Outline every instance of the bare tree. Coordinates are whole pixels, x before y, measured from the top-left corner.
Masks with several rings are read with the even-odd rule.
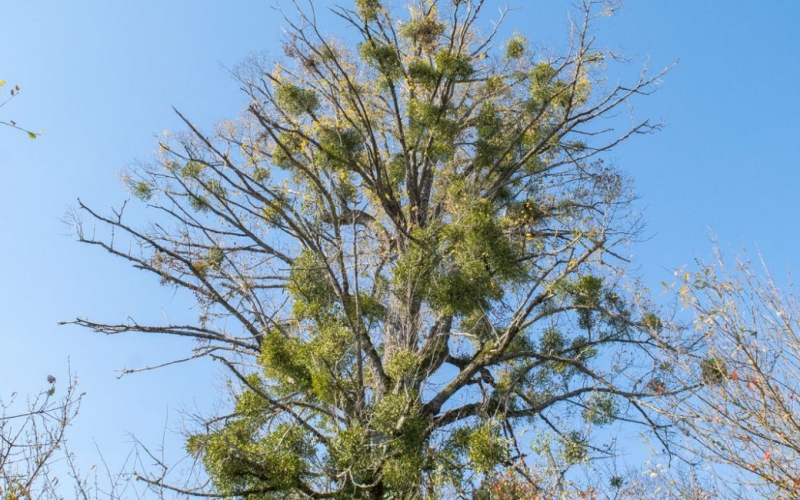
[[[78,413],[83,394],[78,394],[75,379],[71,377],[64,384],[67,388],[57,397],[57,381],[52,375],[47,377],[50,387],[24,403],[20,404],[18,394],[14,392],[8,400],[0,400],[0,497],[4,500],[57,497],[58,479],[51,473],[55,460],[64,458],[67,428]]]
[[[800,331],[800,308],[791,285],[780,287],[762,262],[756,265],[746,259],[738,259],[729,267],[718,250],[716,259],[711,263],[698,262],[699,269],[692,272],[679,271],[677,294],[694,316],[694,329],[702,335],[705,349],[695,356],[683,358],[676,363],[676,371],[689,383],[698,384],[698,390],[675,400],[671,413],[689,439],[688,448],[706,462],[726,466],[716,468],[714,472],[745,487],[750,494],[795,498],[800,496]]]

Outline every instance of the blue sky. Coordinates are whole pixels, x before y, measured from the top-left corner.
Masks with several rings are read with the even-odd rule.
[[[97,458],[94,441],[114,468],[130,449],[129,432],[147,443],[159,444],[164,425],[177,429],[180,409],[208,408],[225,386],[212,364],[201,362],[116,379],[118,369],[167,361],[188,353],[191,343],[139,336],[105,338],[73,327],[58,327],[55,323],[82,315],[105,321],[124,321],[129,315],[143,321],[194,315],[187,297],[159,287],[156,280],[93,248],[76,244],[61,220],[77,197],[102,210],[128,198],[117,172],[138,159],[147,160],[163,130],[181,130],[172,105],[202,127],[238,113],[245,101],[226,70],[254,52],[280,55],[280,17],[270,1],[121,0],[108,2],[42,0],[35,2],[5,2],[0,17],[0,79],[23,88],[22,94],[0,110],[0,117],[46,133],[35,141],[9,128],[0,128],[0,168],[4,187],[0,202],[0,262],[4,263],[0,283],[0,398],[14,391],[31,392],[45,386],[48,373],[64,379],[69,362],[88,398],[70,435],[72,445],[88,468]],[[633,59],[629,67],[610,67],[609,80],[614,82],[647,63],[656,72],[680,59],[656,95],[636,101],[633,115],[665,121],[665,129],[654,135],[635,138],[606,156],[634,178],[648,239],[628,248],[636,257],[635,267],[659,299],[660,281],[670,281],[670,270],[710,254],[712,230],[724,248],[734,254],[743,244],[762,253],[777,273],[800,263],[796,252],[800,230],[797,208],[798,161],[792,147],[800,141],[798,84],[800,33],[800,2],[642,0],[629,2],[614,18],[600,20],[594,29],[598,44]],[[505,27],[525,33],[533,43],[556,48],[565,46],[570,0],[508,0],[514,10]],[[491,0],[487,14],[506,4]]]

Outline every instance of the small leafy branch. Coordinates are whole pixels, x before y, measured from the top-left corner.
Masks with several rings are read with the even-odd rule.
[[[0,124],[19,130],[27,134],[30,139],[35,139],[41,135],[43,131],[37,133],[20,126],[13,120],[0,120]],[[15,86],[10,89],[9,96],[0,102],[0,108],[2,108],[9,102],[20,94],[21,90],[19,86]],[[0,95],[1,95],[6,84],[6,80],[0,80]]]
[[[66,390],[61,397],[56,397],[56,378],[51,375],[47,377],[48,387],[24,403],[18,403],[18,393],[12,393],[10,398],[0,398],[0,500],[29,498],[56,498],[55,488],[58,482],[53,470],[54,463],[65,458],[69,461],[73,458],[66,449],[66,431],[78,413],[84,393],[77,393],[77,381],[71,373],[65,385]],[[79,487],[84,485],[78,480]]]

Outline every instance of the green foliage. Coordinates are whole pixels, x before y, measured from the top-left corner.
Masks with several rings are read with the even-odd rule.
[[[565,90],[563,83],[557,80],[558,72],[551,64],[544,62],[539,62],[531,72],[530,77],[530,94],[536,103],[546,103],[550,101]]]
[[[279,226],[282,222],[282,214],[289,202],[287,198],[279,193],[275,197],[262,207],[260,215],[263,220],[270,226]]]
[[[387,454],[383,464],[383,474],[389,488],[398,491],[411,491],[419,485],[421,472],[425,462],[422,454],[426,439],[428,421],[419,416],[419,404],[414,395],[400,392],[387,395],[374,406],[371,421],[373,427],[382,437],[385,442],[384,449]]]
[[[354,425],[337,432],[330,447],[330,461],[337,470],[347,470],[356,484],[368,484],[374,482],[376,477],[381,476],[387,488],[397,494],[414,491],[420,485],[420,477],[425,461],[421,454],[421,445],[424,439],[425,423],[417,416],[418,406],[408,404],[407,396],[400,394],[389,395],[373,409],[372,427],[383,436],[377,435],[360,425]],[[355,491],[343,490],[354,496]]]
[[[567,340],[560,330],[554,327],[548,327],[543,331],[540,341],[540,348],[542,353],[550,356],[567,357],[565,351],[567,347]],[[566,361],[551,361],[548,366],[554,373],[563,374],[569,366]]]
[[[438,244],[438,231],[433,226],[424,229],[416,228],[411,233],[414,239],[411,245],[403,254],[398,257],[392,276],[392,283],[404,292],[412,291],[427,296],[430,283],[430,277],[437,263],[435,249]]]
[[[383,399],[376,404],[373,410],[373,418],[372,422],[375,429],[379,432],[388,435],[392,435],[400,426],[401,420],[408,412],[409,399],[407,395],[403,393],[387,394]]]
[[[212,195],[218,199],[225,199],[227,196],[227,191],[219,180],[215,179],[211,179],[206,182],[205,187],[207,192]]]
[[[342,389],[348,389],[350,385],[345,382],[345,373],[339,370],[353,361],[351,348],[354,341],[352,331],[339,322],[329,320],[317,323],[318,335],[300,350],[300,354],[311,377],[311,393],[319,400],[329,404],[335,404],[338,398],[343,398]]]
[[[550,446],[538,455],[568,466],[590,459],[588,438],[568,430],[608,424],[630,410],[626,402],[652,374],[617,370],[642,350],[652,360],[657,345],[645,331],[661,329],[660,322],[619,296],[604,277],[624,284],[624,266],[610,246],[638,226],[627,218],[629,195],[617,171],[590,158],[623,137],[650,130],[647,125],[602,139],[609,122],[594,125],[646,84],[608,91],[586,107],[591,84],[583,67],[584,37],[554,64],[532,62],[526,39],[517,35],[505,44],[477,31],[479,7],[463,2],[414,1],[405,17],[378,0],[355,0],[355,8],[333,9],[361,42],[356,50],[322,36],[311,15],[287,24],[285,59],[268,68],[256,61],[240,75],[250,101],[242,118],[221,123],[210,136],[193,129],[161,146],[157,167],[126,178],[133,193],[159,207],[175,224],[154,223],[152,231],[127,231],[143,251],[164,249],[144,258],[163,282],[190,289],[202,310],[200,327],[172,327],[164,330],[198,337],[211,352],[228,353],[235,380],[243,381],[234,411],[188,440],[187,448],[202,460],[219,496],[262,498],[405,498],[472,497],[481,482],[508,470],[521,422],[556,426]],[[236,493],[251,488],[264,492],[247,496]]]
[[[286,337],[277,331],[271,331],[265,334],[261,346],[261,353],[258,359],[259,364],[268,378],[275,380],[281,385],[283,391],[289,392],[298,390],[303,391],[309,390],[312,385],[312,374],[309,368],[305,345],[297,339]]]
[[[294,297],[294,311],[298,318],[304,318],[317,317],[330,311],[334,304],[335,294],[324,262],[319,260],[316,254],[309,250],[304,250],[294,260],[286,289]]]
[[[349,170],[353,168],[359,154],[363,149],[363,143],[359,134],[355,129],[349,128],[341,130],[334,128],[327,127],[321,129],[318,134],[318,138],[322,152],[323,165],[336,169]]]
[[[255,421],[263,420],[264,413],[269,407],[269,402],[262,393],[257,392],[247,387],[237,399],[235,408],[235,412]],[[261,391],[266,391],[259,374],[255,373],[247,377],[249,385]],[[190,450],[193,455],[197,453]]]
[[[491,203],[484,199],[468,199],[463,195],[460,200],[463,204],[454,222],[443,227],[440,246],[443,257],[443,263],[432,276],[429,291],[429,299],[434,308],[448,314],[466,315],[488,307],[489,301],[501,298],[503,293],[502,285],[513,281],[524,275],[524,268],[515,262],[516,251],[504,233],[502,224],[497,219]]]
[[[458,80],[462,80],[468,78],[475,72],[471,62],[471,58],[469,54],[454,54],[448,49],[443,49],[436,52],[435,57],[437,68],[444,76]]]
[[[499,160],[498,156],[505,146],[505,142],[503,135],[503,122],[498,108],[493,102],[487,102],[482,105],[477,118],[475,127],[477,136],[476,147],[475,164],[482,168],[486,168],[490,167]]]
[[[356,5],[357,11],[362,20],[366,22],[370,22],[374,20],[377,16],[381,8],[381,4],[380,0],[356,0]]]
[[[605,393],[598,393],[588,398],[582,413],[584,419],[596,425],[607,425],[614,422],[618,416],[619,408],[617,401],[613,394]]]
[[[202,172],[205,168],[205,165],[198,161],[190,160],[184,165],[181,170],[181,176],[185,179],[195,179],[199,177]]]
[[[206,277],[209,269],[208,264],[205,260],[196,260],[191,263],[191,269],[198,275],[202,278]]]
[[[383,467],[383,475],[387,488],[391,491],[398,493],[405,491],[412,491],[417,488],[421,481],[421,471],[423,464],[421,458],[411,456],[407,454],[387,459]]]
[[[198,195],[190,193],[188,197],[189,204],[192,209],[200,213],[207,212],[209,209],[208,203],[206,197],[202,195]]]
[[[602,278],[590,275],[584,275],[574,285],[571,291],[573,296],[574,303],[578,308],[579,326],[584,329],[591,329],[594,325],[594,310],[600,306],[603,288],[603,282]]]
[[[368,40],[359,44],[359,52],[363,61],[379,71],[387,78],[392,79],[399,77],[402,72],[402,64],[396,47],[389,44],[383,44],[374,40]]]
[[[385,371],[393,380],[399,380],[408,375],[412,374],[417,368],[419,364],[419,360],[417,355],[407,348],[403,348],[392,354],[392,355],[386,364]]]
[[[224,260],[225,256],[224,252],[221,248],[217,247],[212,247],[207,251],[205,256],[205,260],[208,265],[208,267],[215,270],[220,268]]]
[[[717,385],[726,382],[729,378],[727,364],[723,358],[716,356],[711,356],[701,361],[701,373],[703,381],[707,384],[712,385]]]
[[[435,46],[438,39],[445,32],[445,26],[435,17],[435,9],[431,15],[417,17],[410,20],[401,27],[400,34],[426,50],[430,50]]]
[[[419,60],[415,60],[408,65],[407,70],[409,77],[413,83],[427,90],[432,90],[438,83],[442,75],[438,70],[425,61]]]
[[[566,345],[566,341],[562,333],[556,328],[551,327],[546,329],[543,333],[540,341],[541,349],[543,353],[552,355],[561,353],[564,349]]]
[[[456,151],[455,142],[460,130],[459,124],[448,116],[448,109],[432,103],[418,100],[410,100],[408,111],[408,126],[410,134],[416,139],[427,142],[424,152],[427,158],[434,162],[441,162],[452,158]]]
[[[300,480],[307,471],[307,458],[313,454],[313,447],[310,443],[306,434],[300,427],[289,424],[280,424],[271,432],[262,437],[258,425],[247,418],[239,418],[228,421],[220,431],[205,435],[195,435],[189,439],[187,448],[194,453],[202,451],[204,464],[219,491],[224,494],[228,495],[253,489],[272,490],[290,490],[298,486]]]
[[[476,470],[483,473],[487,473],[493,471],[506,457],[508,453],[507,445],[504,440],[500,435],[500,429],[496,422],[492,421],[485,421],[469,432],[466,438],[467,451],[467,455]]]
[[[570,350],[574,359],[583,362],[585,362],[597,355],[597,348],[587,346],[587,341],[586,337],[579,335],[572,340],[569,347]]]
[[[299,115],[302,114],[312,114],[319,108],[320,104],[317,95],[313,90],[305,89],[295,85],[287,83],[278,84],[275,93],[276,102],[281,109],[291,114]]]
[[[286,169],[290,169],[294,167],[295,157],[301,152],[303,141],[299,135],[287,132],[281,132],[278,137],[277,143],[272,153],[272,161],[276,167]]]
[[[517,229],[528,232],[528,234],[535,229],[537,225],[547,217],[547,212],[541,208],[540,204],[534,199],[525,199],[520,201],[509,202],[507,206],[507,222],[510,228]],[[532,235],[527,239],[533,239]]]
[[[498,107],[493,102],[486,102],[481,107],[477,119],[475,129],[479,140],[487,141],[497,136],[501,129],[502,123]]]
[[[527,40],[522,35],[518,35],[508,40],[506,46],[506,51],[505,55],[507,59],[511,60],[518,59],[524,56],[524,55],[527,50],[528,46]]]
[[[588,453],[588,444],[585,437],[580,434],[582,433],[575,431],[571,431],[562,437],[562,454],[563,458],[567,463],[576,464],[586,460]]]
[[[253,172],[252,177],[255,182],[262,183],[270,178],[270,173],[268,169],[262,168],[255,168]]]
[[[363,319],[374,322],[381,321],[385,318],[387,307],[381,302],[380,298],[369,294],[361,293],[358,297],[358,304],[354,299],[349,302],[347,310],[348,314],[356,314],[356,306],[358,306],[358,312]]]
[[[646,313],[642,318],[641,323],[644,328],[651,332],[656,333],[654,334],[660,333],[663,329],[663,324],[660,318],[656,314],[652,313]]]
[[[402,155],[395,155],[392,159],[387,162],[387,184],[394,190],[400,190],[405,180],[406,169],[405,160]]]
[[[580,278],[576,284],[574,291],[575,301],[575,305],[586,307],[598,307],[600,303],[601,295],[603,288],[603,280],[599,277],[591,275],[585,275]]]
[[[143,201],[148,201],[152,196],[152,187],[146,182],[142,181],[135,184],[132,191],[135,196]]]
[[[339,431],[333,438],[330,448],[330,460],[335,470],[349,470],[355,482],[362,484],[372,483],[380,465],[379,460],[376,456],[371,442],[369,430],[359,425],[354,425],[346,429]]]

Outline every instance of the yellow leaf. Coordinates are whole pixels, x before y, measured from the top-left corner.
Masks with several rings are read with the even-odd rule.
[[[5,80],[0,80],[0,86],[4,86],[6,84]]]

